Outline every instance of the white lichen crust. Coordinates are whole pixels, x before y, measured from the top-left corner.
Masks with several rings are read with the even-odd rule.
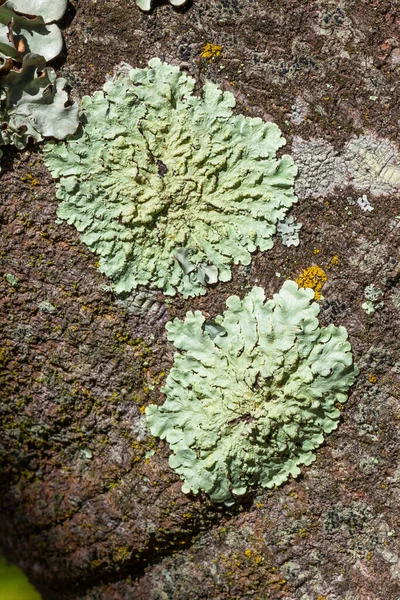
[[[344,155],[344,159],[349,172],[350,183],[355,189],[368,191],[372,195],[377,196],[395,194],[400,188],[400,154],[396,143],[387,139],[378,137],[377,134],[369,133],[366,135],[356,136],[350,139],[345,148]]]
[[[47,145],[46,163],[55,178],[59,178],[58,197],[63,201],[57,214],[82,232],[82,241],[100,256],[100,270],[112,279],[117,293],[150,283],[172,296],[179,290],[185,297],[205,293],[205,284],[231,279],[231,263],[248,265],[255,250],[265,251],[272,247],[277,224],[296,200],[293,190],[296,168],[290,155],[277,160],[276,152],[285,142],[277,125],[231,113],[236,101],[231,93],[221,91],[215,84],[207,83],[198,97],[192,94],[196,82],[176,68],[153,58],[148,68],[138,69],[105,84],[103,91],[82,99],[83,132],[63,145]]]
[[[320,328],[318,319],[319,305],[313,301],[313,290],[299,288],[294,281],[286,281],[277,295],[265,302],[264,290],[256,286],[242,301],[235,295],[227,300],[228,310],[213,323],[208,323],[200,312],[188,312],[184,321],[177,319],[167,324],[168,336],[178,350],[164,389],[166,400],[162,406],[151,405],[146,409],[147,421],[153,435],[166,439],[171,448],[170,465],[184,481],[182,489],[185,493],[204,491],[216,502],[231,503],[254,485],[271,488],[300,473],[300,464],[309,465],[315,458],[313,451],[338,424],[340,413],[336,405],[346,401],[347,393],[357,374],[345,328],[332,325]]]

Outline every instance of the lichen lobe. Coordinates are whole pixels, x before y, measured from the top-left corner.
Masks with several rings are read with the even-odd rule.
[[[200,96],[193,95],[195,81],[172,66],[153,58],[146,69],[133,69],[129,75],[106,83],[103,91],[83,99],[83,132],[63,145],[48,145],[46,162],[55,178],[59,178],[58,197],[62,200],[58,215],[82,231],[82,241],[100,256],[101,270],[111,279],[118,293],[150,283],[172,296],[178,291],[186,297],[205,293],[207,279],[225,281],[231,279],[231,264],[250,264],[252,251],[271,249],[277,224],[296,200],[292,189],[296,168],[290,156],[276,157],[276,152],[285,142],[277,126],[260,119],[231,114],[236,101],[231,93],[221,91],[215,84],[206,83]],[[186,272],[177,256],[187,251],[194,268]]]
[[[255,485],[271,488],[300,473],[299,465],[311,463],[315,457],[313,450],[323,442],[324,436],[337,427],[340,413],[335,404],[346,402],[348,388],[352,385],[357,374],[345,328],[331,325],[325,328],[318,326],[319,305],[312,301],[315,293],[309,289],[299,289],[295,282],[287,281],[273,299],[265,302],[264,290],[256,286],[242,301],[234,295],[228,299],[226,312],[215,320],[221,332],[210,336],[204,326],[204,316],[199,312],[188,312],[184,321],[177,319],[167,325],[169,339],[178,350],[164,390],[167,399],[162,407],[151,405],[146,410],[148,424],[153,434],[167,440],[173,453],[170,458],[170,464],[184,480],[183,491],[197,493],[200,489],[209,494],[212,500],[229,504]]]

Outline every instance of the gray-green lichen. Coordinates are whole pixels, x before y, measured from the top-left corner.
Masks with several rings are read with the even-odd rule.
[[[46,163],[55,178],[59,179],[57,196],[62,201],[57,214],[82,232],[82,241],[100,256],[100,270],[111,278],[117,292],[127,291],[149,283],[173,296],[178,289],[185,297],[204,293],[207,284],[231,279],[231,263],[249,265],[252,251],[271,249],[277,224],[296,200],[293,190],[296,168],[290,155],[276,159],[276,152],[285,142],[277,125],[231,113],[236,101],[231,93],[221,91],[214,83],[206,83],[199,97],[192,94],[196,82],[175,67],[153,58],[148,68],[138,69],[105,84],[104,90],[82,100],[83,131],[65,144],[47,145]]]
[[[277,225],[277,233],[282,240],[282,244],[288,247],[292,246],[298,246],[300,242],[299,236],[299,232],[303,224],[298,224],[295,218],[291,215],[287,217]]]
[[[340,414],[336,404],[346,402],[348,389],[354,382],[358,371],[354,364],[345,328],[332,325],[320,328],[317,316],[321,308],[313,301],[314,293],[311,289],[300,289],[294,281],[286,281],[277,295],[265,302],[264,290],[256,286],[242,301],[235,295],[227,300],[228,309],[211,324],[200,312],[188,312],[184,321],[177,319],[167,324],[168,336],[176,348],[175,360],[164,389],[166,400],[162,406],[151,405],[146,409],[147,421],[152,434],[166,440],[171,448],[170,465],[184,480],[183,491],[197,493],[200,489],[209,494],[213,501],[229,503],[256,484],[269,488],[279,485],[290,476],[298,476],[302,464],[308,465],[316,458],[313,452],[323,441],[325,435],[337,427]]]
[[[26,54],[23,59],[22,67],[19,71],[14,69],[0,79],[0,146],[11,144],[20,149],[25,148],[29,140],[40,141],[48,137],[62,139],[75,132],[78,126],[78,108],[76,104],[67,106],[68,94],[64,89],[66,82],[63,78],[57,78],[53,69],[47,68],[45,59],[41,56],[33,54]]]
[[[63,46],[62,34],[54,22],[62,17],[67,7],[67,0],[0,0],[0,146],[13,145],[20,149],[24,148],[31,140],[38,142],[47,137],[62,139],[75,132],[78,126],[78,109],[76,105],[68,105],[68,96],[64,89],[66,84],[65,79],[57,79],[54,70],[46,66],[46,62],[58,56]],[[0,147],[0,159],[3,154]]]
[[[378,302],[379,299],[383,294],[382,290],[373,284],[369,284],[364,290],[364,294],[366,301],[361,305],[364,310],[368,315],[373,314],[376,310],[384,305],[384,302]]]
[[[12,3],[15,9],[20,13],[25,13],[31,15],[40,15],[43,19],[45,23],[51,23],[60,20],[64,15],[67,9],[68,4],[68,0],[12,0]]]
[[[67,0],[0,0],[0,54],[22,62],[22,57],[28,53],[41,54],[48,62],[59,55],[63,46],[63,41],[61,31],[55,22],[63,16],[67,7]]]

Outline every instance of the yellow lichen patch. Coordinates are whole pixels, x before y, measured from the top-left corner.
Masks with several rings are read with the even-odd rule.
[[[133,552],[129,550],[129,548],[122,546],[123,547],[116,548],[113,553],[113,560],[116,562],[124,562],[127,560],[129,560]]]
[[[99,567],[102,563],[102,561],[97,559],[91,562],[91,566],[94,568],[95,568]]]
[[[223,46],[217,44],[207,43],[203,48],[201,54],[202,58],[204,58],[208,60],[213,61],[221,55],[223,48]]]
[[[376,375],[372,374],[369,374],[368,378],[370,383],[375,384],[377,382],[377,378]]]
[[[308,533],[307,533],[306,529],[303,528],[298,531],[298,533],[299,537],[304,539],[308,537]]]
[[[339,259],[337,255],[334,255],[331,260],[331,264],[334,265],[338,265],[339,261]]]
[[[314,290],[315,295],[315,299],[318,300],[321,298],[321,291],[323,286],[327,280],[327,276],[325,272],[317,265],[313,265],[302,272],[295,280],[299,287],[306,288],[310,288]]]

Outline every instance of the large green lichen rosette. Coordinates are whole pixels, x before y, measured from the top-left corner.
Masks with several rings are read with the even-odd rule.
[[[300,473],[300,465],[309,465],[315,458],[313,451],[338,424],[340,413],[336,405],[346,401],[348,389],[354,382],[358,371],[354,364],[345,328],[332,325],[320,328],[317,316],[320,310],[312,290],[299,288],[295,282],[287,281],[273,298],[265,302],[264,290],[256,286],[241,300],[235,295],[227,300],[227,310],[213,322],[207,322],[200,312],[188,312],[184,321],[177,319],[167,324],[168,338],[178,350],[164,389],[166,400],[162,406],[151,405],[146,409],[147,421],[152,434],[166,440],[171,447],[170,465],[184,481],[184,493],[204,491],[216,502],[232,503],[254,485],[271,488]]]
[[[221,91],[215,84],[206,83],[199,96],[193,94],[195,81],[175,67],[153,58],[147,68],[132,70],[128,75],[106,83],[103,90],[82,100],[82,132],[63,144],[46,144],[46,164],[58,182],[59,216],[82,232],[81,240],[100,256],[100,268],[112,281],[117,292],[128,292],[140,285],[149,284],[173,296],[178,290],[186,297],[205,293],[206,285],[231,279],[231,264],[250,264],[252,251],[271,249],[277,224],[296,200],[293,190],[296,168],[291,157],[276,158],[276,152],[285,142],[277,125],[231,113],[236,101],[231,93]]]

